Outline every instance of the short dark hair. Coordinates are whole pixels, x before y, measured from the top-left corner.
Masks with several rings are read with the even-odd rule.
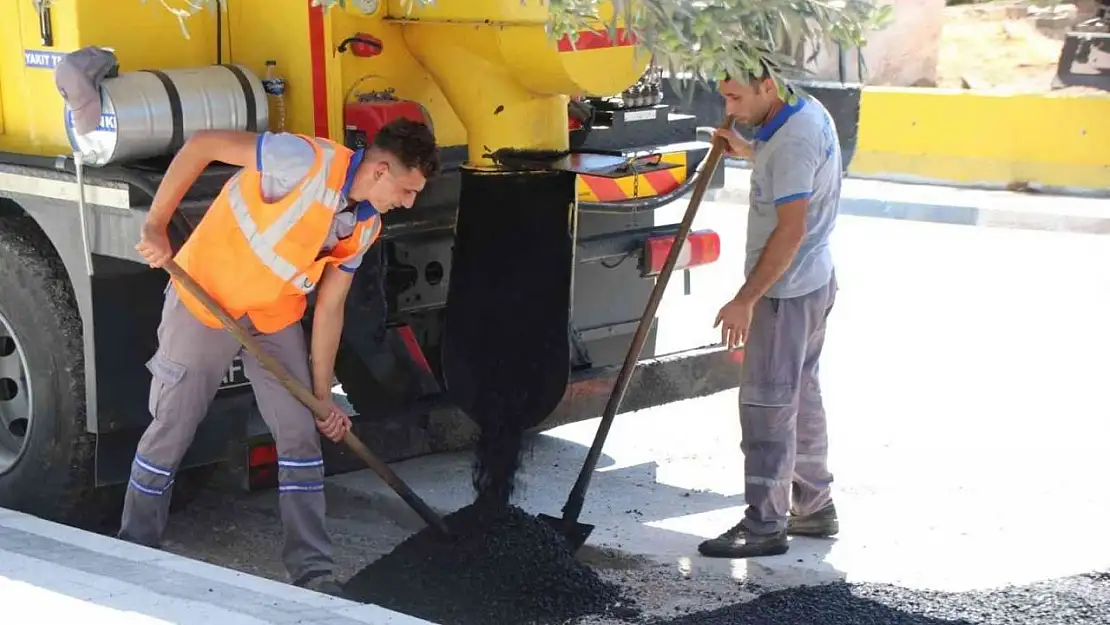
[[[428,180],[438,175],[442,168],[434,135],[427,124],[404,118],[398,118],[382,127],[374,137],[371,145],[372,149],[384,151],[392,155],[406,168],[419,170]]]

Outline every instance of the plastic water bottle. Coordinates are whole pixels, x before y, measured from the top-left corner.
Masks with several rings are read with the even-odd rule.
[[[284,99],[285,81],[277,72],[276,61],[268,59],[265,64],[266,70],[263,82],[264,89],[268,95],[270,110],[270,122],[271,130],[275,132],[284,132],[286,112]]]

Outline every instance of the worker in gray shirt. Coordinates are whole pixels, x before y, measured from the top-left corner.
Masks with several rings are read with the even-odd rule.
[[[719,86],[728,112],[738,123],[755,128],[754,140],[749,143],[732,129],[716,131],[728,144],[728,154],[752,161],[750,204],[748,212],[745,281],[737,294],[721,308],[716,320],[728,348],[744,347],[744,358],[739,403],[745,470],[746,511],[741,523],[698,546],[703,556],[741,558],[784,554],[788,549],[788,534],[827,537],[838,533],[838,523],[831,496],[832,477],[827,466],[827,430],[818,377],[818,363],[824,341],[827,320],[837,289],[829,241],[838,212],[842,173],[841,157],[836,129],[828,111],[817,100],[801,95],[783,101],[773,80],[765,70],[762,78],[725,79]]]

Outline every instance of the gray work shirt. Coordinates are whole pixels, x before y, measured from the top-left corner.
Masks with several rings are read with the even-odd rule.
[[[827,284],[833,274],[833,262],[828,243],[838,214],[842,176],[841,156],[837,131],[829,113],[819,101],[800,95],[794,104],[786,103],[772,119],[756,130],[752,144],[754,151],[747,230],[745,276],[749,276],[778,222],[777,206],[801,198],[809,198],[806,234],[791,264],[765,295],[774,298],[791,298],[806,295]]]
[[[312,146],[302,138],[290,133],[277,134],[266,132],[260,135],[257,146],[257,167],[261,174],[262,194],[267,202],[278,201],[294,189],[311,170],[315,162],[315,152]],[[353,210],[341,210],[337,212],[321,250],[326,253],[331,251],[338,242],[351,236],[358,221],[379,217],[378,213],[367,203],[361,203]],[[347,194],[355,171],[362,158],[362,151],[357,151],[352,158],[341,198],[341,207],[348,203]],[[340,269],[352,273],[361,265],[363,253],[338,265]]]

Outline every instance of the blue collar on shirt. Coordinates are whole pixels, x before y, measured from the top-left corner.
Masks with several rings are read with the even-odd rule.
[[[346,180],[342,189],[342,196],[348,197],[356,173],[365,155],[365,150],[361,149],[354,152],[349,162],[346,176]],[[364,222],[379,214],[369,201],[362,200],[358,202],[355,207],[356,217],[359,222]]]
[[[771,119],[762,126],[756,128],[754,135],[755,139],[762,142],[769,141],[773,136],[786,122],[789,118],[800,110],[805,106],[806,101],[800,94],[794,104],[787,102],[780,109]]]

